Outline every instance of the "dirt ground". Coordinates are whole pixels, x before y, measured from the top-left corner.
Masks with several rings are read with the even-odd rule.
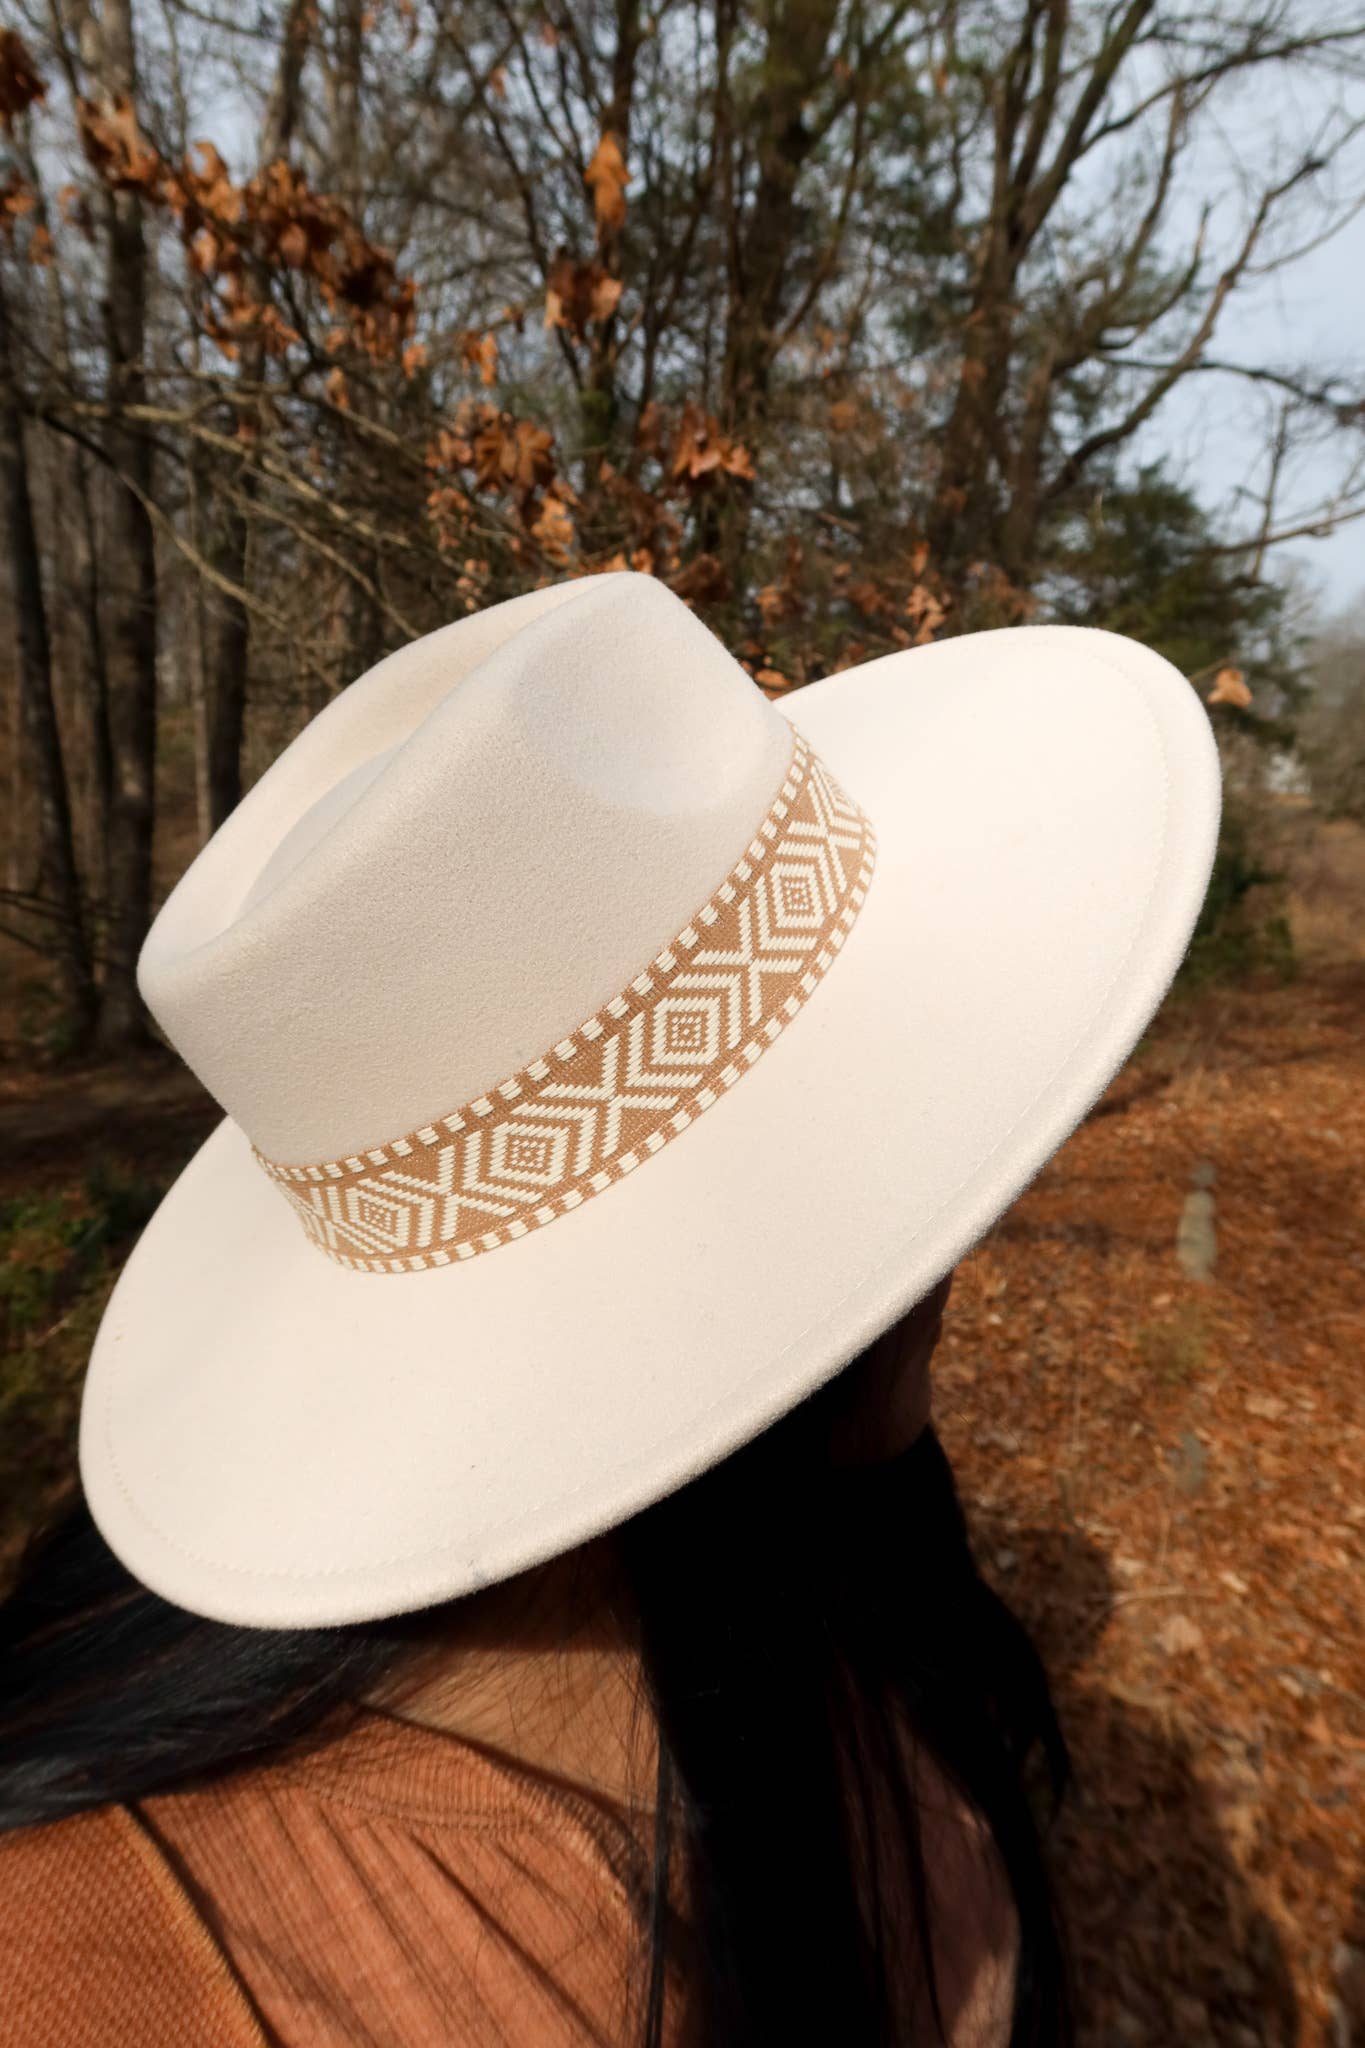
[[[1293,983],[1175,998],[1094,1114],[959,1271],[940,1357],[936,1414],[973,1516],[984,1565],[1044,1647],[1075,1759],[1076,1788],[1056,1835],[1056,1859],[1075,1944],[1084,2048],[1346,2048],[1365,2042],[1365,1424],[1360,1350],[1365,1326],[1365,833],[1317,829],[1298,868],[1293,924],[1302,969]],[[210,1126],[215,1113],[182,1071],[153,1058],[136,1070],[37,1071],[20,1059],[0,1067],[1,1196],[86,1209],[90,1165],[161,1184]],[[37,1477],[0,1512],[0,1546],[67,1470],[84,1349],[131,1224],[127,1212],[101,1265],[53,1294],[0,1362],[0,1495],[20,1462]]]
[[[1365,2043],[1365,1568],[1365,832],[1306,820],[1288,842],[1289,910],[1300,974],[1292,984],[1174,999],[1104,1102],[960,1270],[940,1359],[938,1419],[974,1513],[985,1565],[1043,1645],[1072,1747],[1077,1785],[1058,1832],[1056,1859],[1074,1942],[1086,2047],[1358,2048]]]
[[[937,1411],[994,1577],[1043,1645],[1075,1756],[1077,1792],[1060,1830],[1058,1863],[1076,1945],[1086,2043],[1344,2046],[1365,2039],[1365,1405],[1362,1399],[1365,973],[1351,972],[1252,995],[1206,998],[1184,1019],[1173,1014],[1087,1123],[960,1270],[940,1359]],[[1176,1248],[1189,1195],[1212,1196],[1217,1255],[1208,1279],[1188,1276]]]

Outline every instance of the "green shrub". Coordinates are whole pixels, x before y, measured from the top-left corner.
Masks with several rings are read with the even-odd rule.
[[[1234,803],[1225,809],[1209,888],[1179,978],[1180,986],[1195,989],[1215,982],[1244,981],[1265,976],[1284,983],[1294,978],[1296,967],[1292,931],[1281,901],[1282,872],[1266,865],[1255,849],[1247,817]]]
[[[158,1201],[162,1189],[150,1182],[123,1179],[98,1160],[88,1171],[80,1189],[0,1200],[0,1355],[30,1335],[61,1310],[111,1251],[121,1250],[142,1227]]]
[[[97,1160],[79,1185],[52,1193],[0,1200],[0,1587],[23,1538],[72,1477],[81,1391],[90,1348],[122,1257],[163,1192],[158,1183],[124,1176]]]
[[[1145,1323],[1137,1331],[1137,1349],[1144,1372],[1169,1386],[1187,1385],[1198,1378],[1205,1365],[1208,1342],[1207,1320],[1203,1304],[1188,1299],[1180,1303],[1169,1317]]]

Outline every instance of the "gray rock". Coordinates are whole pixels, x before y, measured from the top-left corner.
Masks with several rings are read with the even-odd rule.
[[[1193,1431],[1187,1429],[1182,1432],[1171,1454],[1172,1475],[1177,1488],[1188,1497],[1194,1497],[1203,1491],[1207,1480],[1208,1458],[1204,1445]]]
[[[1215,1207],[1213,1195],[1206,1190],[1198,1189],[1188,1195],[1183,1206],[1176,1238],[1176,1253],[1179,1264],[1189,1279],[1206,1284],[1212,1277],[1216,1256]]]

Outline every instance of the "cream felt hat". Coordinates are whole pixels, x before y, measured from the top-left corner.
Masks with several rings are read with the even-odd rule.
[[[169,1192],[126,1266],[99,1330],[84,1392],[79,1461],[94,1519],[134,1575],[185,1608],[238,1624],[319,1626],[401,1612],[507,1576],[612,1526],[728,1454],[836,1372],[926,1291],[995,1220],[1093,1104],[1141,1034],[1182,957],[1208,882],[1220,806],[1216,755],[1204,710],[1183,676],[1143,647],[1092,630],[1040,627],[981,634],[881,658],[771,702],[683,604],[651,578],[617,573],[543,589],[452,625],[388,657],[311,721],[198,856],[155,921],[139,970],[149,1008],[228,1115]]]

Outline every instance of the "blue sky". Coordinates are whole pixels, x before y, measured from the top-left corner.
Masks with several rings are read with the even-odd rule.
[[[1237,358],[1250,362],[1353,372],[1357,385],[1365,381],[1365,214],[1360,214],[1330,244],[1303,259],[1291,274],[1268,278],[1255,290],[1235,324]],[[1174,392],[1149,431],[1148,452],[1162,451],[1194,483],[1203,501],[1213,506],[1228,502],[1239,486],[1265,476],[1265,400],[1234,379],[1195,377]],[[1298,565],[1311,583],[1321,588],[1325,612],[1337,612],[1365,593],[1365,521],[1363,517],[1324,538],[1289,542],[1276,554]],[[1343,433],[1300,465],[1286,514],[1315,505],[1332,490],[1352,452]],[[1239,514],[1238,527],[1246,528],[1246,513]]]
[[[1274,252],[1303,244],[1335,216],[1346,222],[1328,242],[1243,286],[1228,306],[1208,354],[1227,360],[1346,379],[1365,394],[1365,211],[1349,213],[1354,195],[1365,196],[1365,133],[1350,140],[1335,165],[1309,188],[1269,247]],[[1218,195],[1225,248],[1239,207],[1234,190],[1242,177],[1253,187],[1317,138],[1330,107],[1342,124],[1365,119],[1365,75],[1357,79],[1288,78],[1283,68],[1248,87],[1208,130],[1205,149],[1190,166],[1174,216],[1188,234],[1205,199]],[[1235,495],[1240,487],[1263,488],[1275,396],[1236,379],[1198,374],[1176,389],[1148,429],[1141,454],[1162,455],[1185,476],[1208,506],[1229,511],[1228,531],[1244,534],[1255,525],[1255,510]],[[1323,538],[1289,542],[1270,559],[1293,563],[1296,579],[1319,593],[1325,617],[1365,597],[1365,517]],[[1329,498],[1365,450],[1365,431],[1331,433],[1296,463],[1285,487],[1279,524],[1288,525]],[[1356,496],[1365,496],[1365,476],[1360,476]]]

